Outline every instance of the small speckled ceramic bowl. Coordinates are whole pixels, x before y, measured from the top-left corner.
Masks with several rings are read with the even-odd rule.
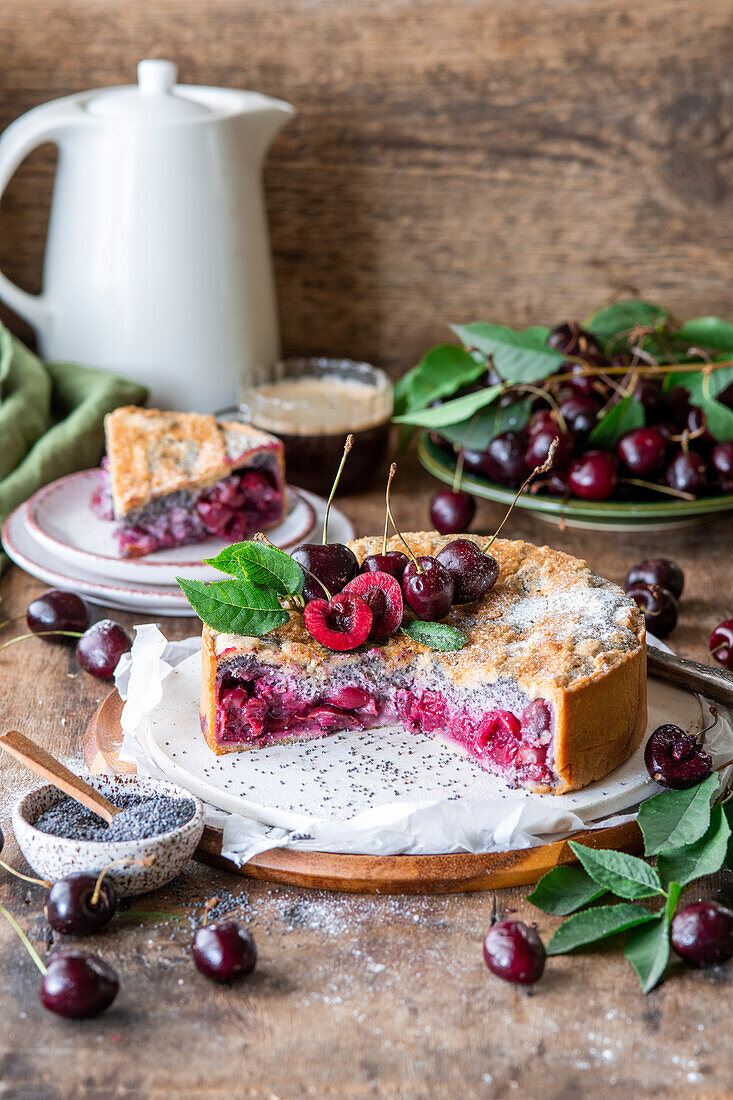
[[[13,829],[22,854],[38,876],[53,881],[72,873],[85,871],[98,872],[113,861],[120,859],[140,860],[155,856],[154,862],[146,867],[132,862],[111,867],[109,877],[118,896],[130,896],[152,891],[164,885],[177,876],[191,857],[200,840],[204,827],[203,804],[199,799],[184,789],[171,783],[128,776],[92,776],[89,782],[108,798],[125,793],[162,794],[191,799],[195,804],[195,812],[189,821],[166,833],[144,839],[130,841],[98,842],[52,836],[33,827],[37,818],[63,796],[55,787],[49,784],[27,794],[15,804],[12,814]]]

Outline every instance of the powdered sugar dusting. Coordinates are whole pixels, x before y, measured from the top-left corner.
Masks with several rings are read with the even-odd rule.
[[[505,611],[503,618],[504,623],[523,633],[529,633],[538,626],[549,628],[555,638],[571,640],[576,643],[589,638],[604,642],[611,641],[630,647],[638,645],[638,639],[631,629],[629,612],[634,602],[614,585],[601,581],[595,588],[585,584],[557,590],[547,595],[521,597]]]

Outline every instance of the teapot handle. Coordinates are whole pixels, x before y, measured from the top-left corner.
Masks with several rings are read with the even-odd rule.
[[[25,157],[38,145],[56,139],[65,122],[71,121],[72,117],[65,104],[51,103],[33,109],[10,124],[0,136],[0,199],[11,178]],[[43,330],[51,318],[52,310],[44,294],[35,295],[27,292],[19,287],[0,271],[0,297],[20,316],[37,329]]]

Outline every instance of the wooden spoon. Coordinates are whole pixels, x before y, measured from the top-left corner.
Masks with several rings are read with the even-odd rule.
[[[12,730],[0,737],[0,748],[23,763],[27,768],[44,778],[57,788],[98,815],[109,824],[115,815],[121,812],[121,808],[116,806],[89,784],[68,769],[49,753],[19,732]]]

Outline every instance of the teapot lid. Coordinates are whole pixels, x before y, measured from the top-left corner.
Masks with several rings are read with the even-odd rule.
[[[150,122],[173,122],[213,114],[211,110],[203,104],[183,95],[176,85],[177,66],[171,61],[147,59],[140,61],[137,68],[138,84],[102,90],[87,101],[86,108],[89,113],[102,118]]]

